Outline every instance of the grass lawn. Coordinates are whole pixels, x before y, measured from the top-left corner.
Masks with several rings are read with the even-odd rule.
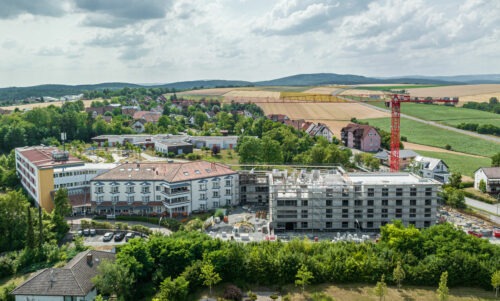
[[[473,137],[463,134],[439,128],[434,126],[411,120],[405,118],[401,118],[401,135],[407,137],[409,142],[443,148],[448,144],[455,151],[478,155],[491,157],[500,150],[500,144],[491,141],[487,141],[482,139]],[[378,127],[390,133],[390,118],[378,118],[376,119],[370,119],[362,120],[372,125]]]
[[[215,156],[212,156],[211,151],[205,151],[196,149],[195,148],[194,153],[202,155],[201,161],[202,160],[208,161],[211,162],[217,162],[225,164],[238,164],[239,162],[239,157],[238,153],[234,150],[221,150],[221,152]]]
[[[378,301],[379,297],[375,296],[374,291],[375,285],[367,284],[340,284],[330,285],[326,284],[322,285],[311,286],[306,289],[305,298],[301,293],[300,289],[294,286],[287,286],[282,289],[289,294],[292,301],[306,301],[314,292],[322,292],[334,298],[335,301]],[[385,298],[386,301],[412,300],[413,301],[431,301],[438,300],[436,294],[437,284],[436,287],[405,286],[403,282],[403,287],[399,290],[393,286],[389,286]],[[496,300],[494,291],[474,288],[451,288],[448,301],[463,301]],[[260,292],[275,292],[274,289],[253,287],[251,290],[261,297]],[[220,285],[213,289],[213,296],[222,296],[225,285]],[[204,300],[202,296],[208,296],[208,288],[202,292],[196,295],[192,300]],[[260,298],[256,301],[267,300],[271,300]],[[243,290],[244,294],[248,291]],[[287,295],[285,293],[280,296]]]
[[[488,112],[478,110],[440,105],[432,105],[409,103],[403,103],[401,106],[401,113],[427,120],[439,122],[451,126],[456,126],[461,123],[475,123],[480,125],[489,124],[500,126],[500,115]],[[384,102],[373,102],[372,105],[383,108],[386,108]]]
[[[491,166],[491,159],[487,158],[479,158],[462,155],[429,151],[424,151],[418,150],[417,152],[423,156],[431,157],[441,159],[449,166],[450,171],[455,172],[459,172],[463,175],[465,175],[473,178],[473,173],[480,167]]]

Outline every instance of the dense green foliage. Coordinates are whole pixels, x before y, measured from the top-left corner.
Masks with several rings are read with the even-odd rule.
[[[297,273],[303,265],[312,274],[311,283],[335,283],[361,282],[376,283],[385,274],[388,281],[394,283],[393,275],[399,261],[405,272],[405,284],[417,285],[436,286],[442,272],[449,271],[448,286],[477,286],[490,289],[492,273],[500,268],[500,247],[457,230],[448,224],[437,225],[425,230],[419,230],[412,227],[406,228],[399,222],[382,227],[380,242],[359,244],[347,242],[336,243],[293,240],[287,243],[277,242],[267,242],[243,244],[236,242],[216,240],[200,232],[178,232],[168,237],[156,235],[151,236],[149,240],[134,240],[120,248],[117,258],[117,264],[129,267],[137,294],[141,294],[141,283],[153,282],[157,287],[168,277],[174,279],[182,275],[188,283],[191,292],[203,285],[205,278],[199,276],[208,264],[213,265],[215,273],[219,274],[223,282],[231,282],[236,284],[279,285],[295,283]]]
[[[466,108],[484,111],[500,114],[500,104],[497,98],[495,97],[491,97],[493,98],[490,98],[489,102],[469,102],[464,104],[463,107]]]

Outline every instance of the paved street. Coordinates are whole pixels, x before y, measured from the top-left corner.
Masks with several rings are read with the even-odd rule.
[[[499,217],[500,209],[500,205],[493,205],[489,204],[469,198],[466,197],[465,200],[467,205],[474,208],[490,213],[489,218],[493,221],[498,224],[500,224],[500,215]]]

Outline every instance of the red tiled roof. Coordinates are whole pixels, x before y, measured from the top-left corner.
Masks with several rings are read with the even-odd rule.
[[[36,166],[40,169],[47,168],[64,166],[69,165],[77,165],[84,164],[84,162],[77,158],[70,155],[67,161],[55,161],[52,156],[52,153],[55,151],[60,152],[60,150],[55,147],[48,147],[36,146],[38,147],[33,147],[17,148],[16,150],[30,162]]]
[[[108,180],[126,181],[131,180],[137,181],[144,180],[163,180],[169,182],[177,182],[212,177],[236,174],[236,172],[229,168],[229,167],[219,163],[214,163],[203,161],[193,161],[195,162],[171,163],[129,163],[121,165],[113,169],[94,178],[93,181]]]
[[[133,118],[135,120],[143,119],[144,120],[147,122],[158,122],[158,121],[162,114],[160,112],[142,111],[138,111],[134,113]]]

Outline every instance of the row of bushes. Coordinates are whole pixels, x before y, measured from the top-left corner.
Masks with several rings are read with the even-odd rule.
[[[498,136],[500,136],[500,127],[490,124],[485,124],[481,125],[473,123],[461,123],[457,125],[457,128],[465,130],[477,132],[481,134],[488,134]]]
[[[488,198],[483,197],[477,194],[473,193],[469,191],[464,190],[464,195],[467,197],[472,198],[476,200],[477,200],[490,204],[496,204],[496,201]]]

